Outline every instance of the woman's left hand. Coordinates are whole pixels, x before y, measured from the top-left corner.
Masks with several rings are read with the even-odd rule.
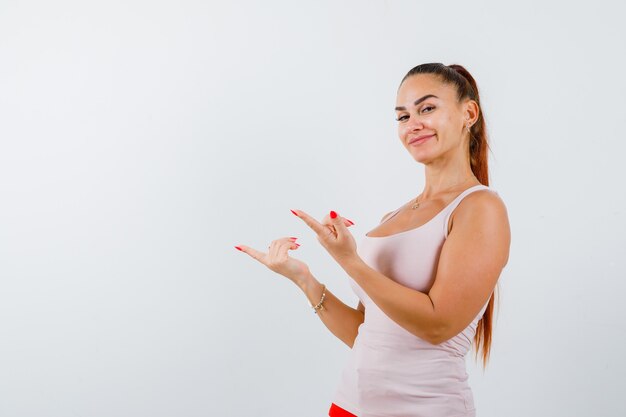
[[[326,215],[322,225],[312,217],[301,210],[292,210],[293,213],[304,221],[317,235],[317,239],[332,257],[342,266],[346,263],[358,257],[357,250],[357,246],[354,238],[343,221],[346,220],[352,222],[343,218],[333,211]]]

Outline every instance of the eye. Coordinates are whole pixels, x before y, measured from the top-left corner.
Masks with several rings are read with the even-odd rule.
[[[436,107],[432,106],[426,106],[422,108],[422,111],[428,109],[433,109]]]
[[[405,117],[406,118],[409,116],[403,115],[405,116],[400,116],[400,117],[395,120],[397,121],[403,121]]]

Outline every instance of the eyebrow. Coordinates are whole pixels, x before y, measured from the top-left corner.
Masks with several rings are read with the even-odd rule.
[[[416,106],[425,100],[432,97],[436,98],[440,98],[435,95],[431,94],[428,94],[416,100],[413,104]],[[395,110],[398,111],[406,110],[407,109],[403,106],[398,106],[400,107],[395,107]]]

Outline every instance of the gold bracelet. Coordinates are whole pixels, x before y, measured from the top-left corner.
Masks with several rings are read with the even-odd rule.
[[[324,284],[322,284],[322,294],[321,299],[318,304],[314,306],[311,303],[312,308],[314,309],[314,313],[317,314],[317,310],[323,310],[325,309],[323,305],[322,304],[325,298],[326,294],[326,288]]]

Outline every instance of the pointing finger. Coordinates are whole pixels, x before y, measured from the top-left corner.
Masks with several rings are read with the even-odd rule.
[[[268,261],[276,252],[276,250],[272,251],[277,245],[274,243],[283,243],[287,242],[291,245],[296,245],[295,248],[296,249],[301,245],[295,243],[296,237],[285,237],[287,238],[278,239],[272,242],[268,248],[268,253],[265,253],[248,246],[242,245],[235,246],[235,248],[247,254],[253,258],[267,266]]]
[[[318,222],[312,217],[303,211],[301,210],[291,210],[293,214],[300,218],[319,236],[323,236],[328,233],[328,228]]]
[[[235,248],[247,254],[258,261],[264,264],[266,264],[267,256],[267,254],[250,247],[244,245],[235,246]]]

